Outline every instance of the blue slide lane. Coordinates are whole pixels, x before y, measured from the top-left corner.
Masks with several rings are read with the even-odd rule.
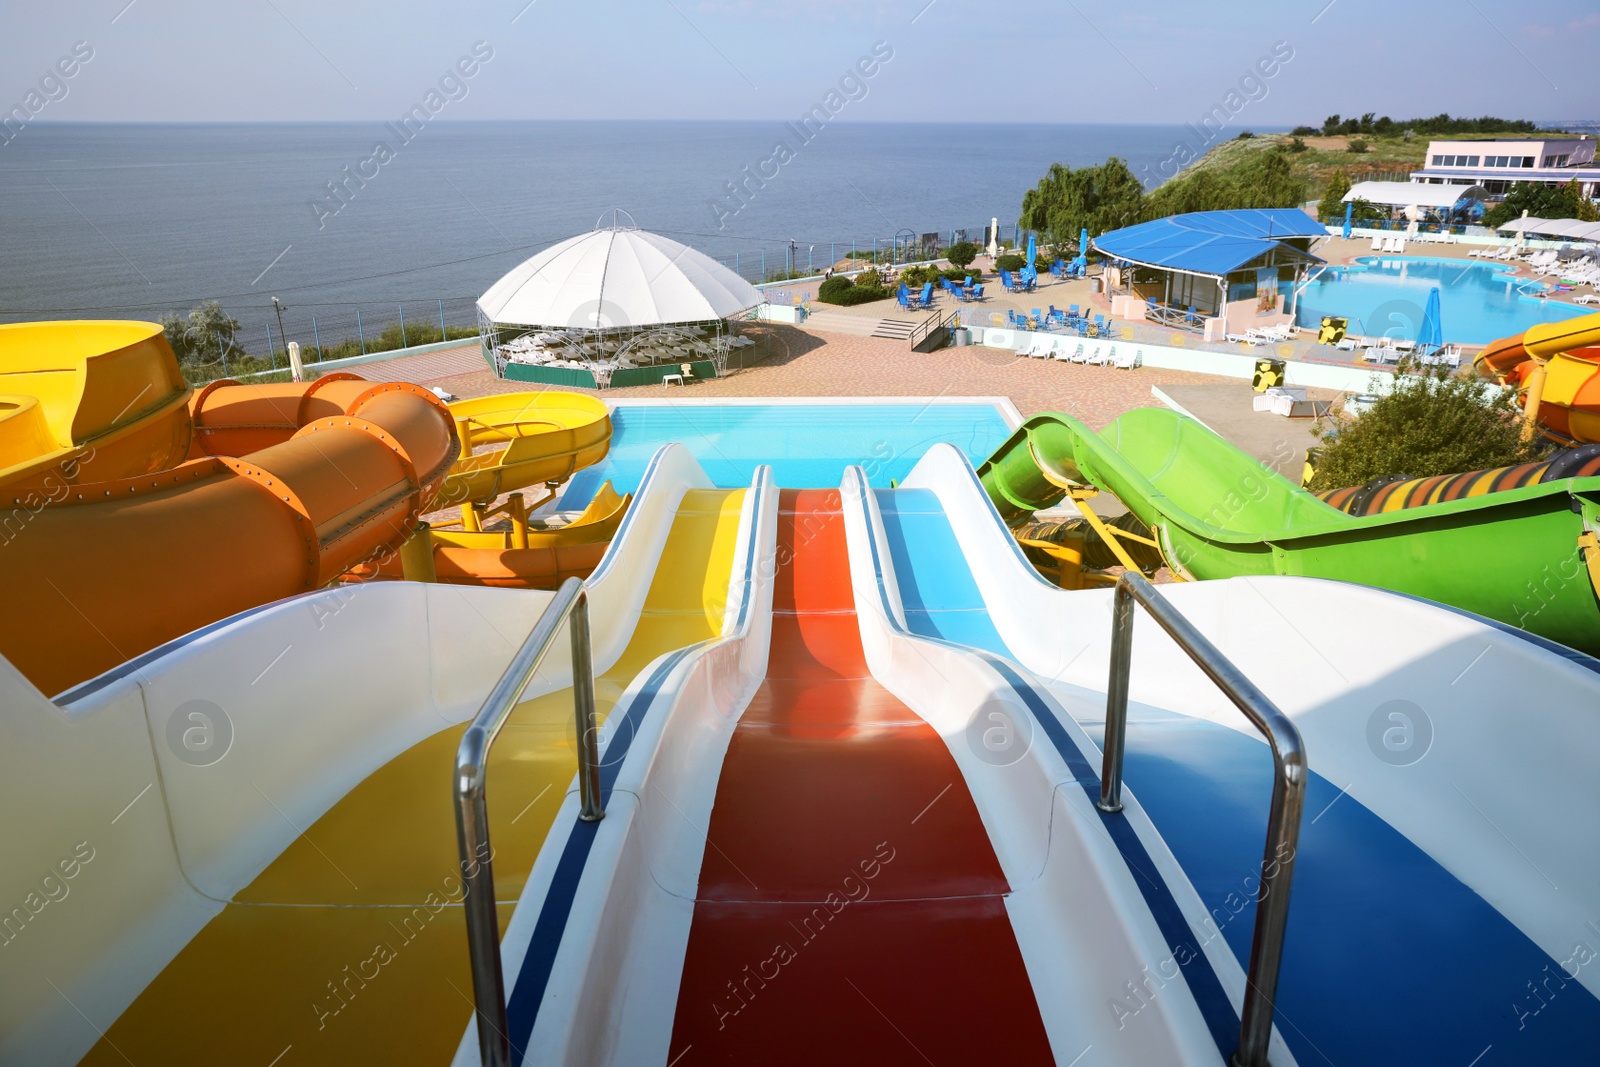
[[[1546,954],[1499,912],[1375,814],[1313,771],[1309,782],[1278,1003],[1277,1025],[1302,1066],[1380,1063],[1475,1065],[1594,1063],[1594,1036],[1600,1033],[1600,1001],[1567,975],[1600,964],[1600,927],[1573,930],[1573,948],[1560,963]],[[1259,871],[1271,777],[1271,753],[1265,745],[1234,730],[1201,720],[1175,716],[1130,721],[1125,778],[1182,866],[1243,967],[1253,930],[1255,873]],[[908,625],[914,633],[1012,656],[995,628],[941,506],[930,490],[876,490]]]

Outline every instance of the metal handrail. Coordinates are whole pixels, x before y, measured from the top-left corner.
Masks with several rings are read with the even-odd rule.
[[[548,605],[465,732],[458,747],[454,776],[459,855],[465,890],[464,905],[480,1054],[483,1067],[510,1067],[511,1056],[485,792],[485,778],[490,750],[526,687],[553,646],[562,624],[571,618],[570,633],[582,821],[595,822],[605,817],[601,800],[594,689],[587,596],[582,580],[568,577]]]
[[[1275,773],[1241,1021],[1239,1048],[1230,1061],[1235,1067],[1266,1067],[1307,776],[1305,749],[1295,724],[1143,577],[1128,571],[1119,578],[1115,591],[1101,790],[1100,811],[1120,813],[1135,602],[1143,606],[1156,622],[1267,738],[1273,753]]]

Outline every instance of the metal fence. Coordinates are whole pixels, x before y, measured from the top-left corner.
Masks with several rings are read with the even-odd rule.
[[[845,262],[895,264],[922,261],[936,257],[958,241],[969,241],[982,247],[988,242],[989,228],[987,223],[972,227],[916,232],[906,229],[890,235],[866,235],[823,243],[798,241],[773,245],[759,243],[747,250],[714,258],[747,280],[757,284],[818,275]],[[1027,235],[1013,224],[1000,223],[997,241],[1017,246]]]

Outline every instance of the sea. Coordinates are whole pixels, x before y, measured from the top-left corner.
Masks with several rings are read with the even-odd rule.
[[[152,319],[214,299],[242,323],[244,345],[253,352],[283,338],[329,343],[401,318],[471,326],[475,298],[511,267],[552,243],[618,219],[690,244],[756,280],[786,268],[820,268],[850,252],[934,233],[980,240],[991,217],[1011,236],[1024,194],[1055,161],[1078,167],[1122,156],[1138,174],[1155,174],[1180,141],[1194,142],[1192,127],[1151,125],[845,124],[800,132],[784,122],[436,122],[415,131],[377,122],[300,124],[30,124],[0,148],[0,321],[87,317]]]

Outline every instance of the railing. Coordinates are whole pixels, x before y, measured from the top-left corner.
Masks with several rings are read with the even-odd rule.
[[[923,319],[908,337],[912,351],[929,352],[936,350],[948,341],[951,320],[959,314],[959,309],[942,315],[930,315]]]
[[[579,578],[567,578],[541,616],[466,731],[458,747],[455,772],[456,820],[465,894],[464,901],[480,1056],[483,1067],[509,1067],[511,1059],[484,781],[489,753],[505,722],[554,643],[562,624],[571,618],[570,629],[581,807],[579,818],[590,823],[603,818],[596,736],[594,687],[586,590]]]
[[[1135,602],[1139,604],[1266,737],[1273,752],[1275,773],[1242,1012],[1239,1048],[1230,1062],[1236,1067],[1266,1067],[1307,775],[1303,740],[1294,724],[1142,576],[1128,571],[1119,579],[1115,589],[1100,809],[1111,814],[1120,810]]]

